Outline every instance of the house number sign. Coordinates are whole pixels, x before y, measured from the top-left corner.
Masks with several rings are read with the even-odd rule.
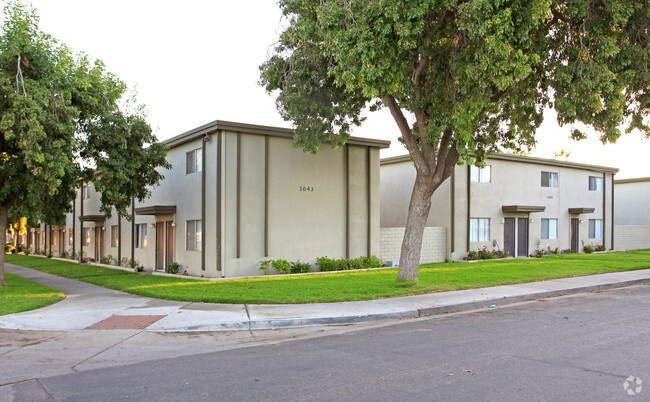
[[[300,186],[299,189],[302,192],[312,192],[314,191],[314,187],[312,186]]]

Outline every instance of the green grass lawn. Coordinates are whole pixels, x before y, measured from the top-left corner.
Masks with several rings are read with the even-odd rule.
[[[8,287],[0,287],[0,315],[11,314],[43,307],[57,302],[61,300],[65,297],[59,290],[48,287],[5,272],[5,277]]]
[[[224,303],[312,303],[363,300],[520,283],[549,279],[650,268],[650,250],[633,251],[599,254],[568,254],[544,257],[539,259],[516,259],[483,261],[472,263],[451,263],[429,264],[421,266],[419,283],[395,284],[397,269],[390,269],[283,277],[265,277],[219,281],[200,281],[184,278],[143,275],[112,269],[19,255],[7,255],[7,262],[34,268],[46,272],[79,280],[139,295],[173,300]]]

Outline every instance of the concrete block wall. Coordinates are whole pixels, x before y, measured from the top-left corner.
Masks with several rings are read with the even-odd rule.
[[[650,225],[615,225],[615,240],[614,245],[616,250],[623,250],[646,249],[650,248]]]
[[[425,227],[424,231],[420,264],[428,263],[443,262],[446,260],[446,228],[442,227]],[[380,247],[382,260],[387,261],[399,261],[405,229],[404,227],[388,227],[386,228],[381,228],[380,237]]]

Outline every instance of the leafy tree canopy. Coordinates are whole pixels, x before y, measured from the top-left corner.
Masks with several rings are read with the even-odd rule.
[[[582,122],[599,131],[603,142],[614,141],[621,135],[621,126],[650,135],[648,123],[649,9],[645,0],[321,0],[281,0],[280,5],[287,22],[273,54],[261,67],[261,83],[269,92],[279,90],[277,106],[284,118],[293,121],[296,131],[295,145],[315,153],[322,142],[329,141],[335,146],[345,143],[353,126],[361,123],[364,108],[388,107],[398,126],[402,141],[413,159],[417,176],[410,207],[398,278],[416,279],[422,231],[429,211],[431,194],[450,174],[457,163],[482,163],[489,154],[502,149],[521,150],[534,146],[536,130],[542,122],[544,108],[556,109],[560,125]],[[584,134],[574,129],[572,136],[582,138]]]
[[[106,70],[103,62],[91,60],[86,54],[73,55],[69,49],[38,28],[39,20],[35,10],[15,0],[4,8],[5,19],[0,39],[0,227],[5,228],[7,216],[29,216],[33,222],[61,223],[65,212],[70,210],[78,180],[92,181],[101,193],[102,212],[109,216],[113,207],[125,212],[133,197],[143,201],[149,194],[148,186],[156,185],[162,176],[157,167],[167,167],[165,146],[158,143],[147,122],[141,106],[129,107],[130,103],[125,101],[126,85],[116,76]]]

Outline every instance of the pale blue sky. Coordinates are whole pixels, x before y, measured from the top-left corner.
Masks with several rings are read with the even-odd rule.
[[[152,0],[113,0],[109,2],[85,0],[31,0],[41,18],[41,28],[69,46],[74,51],[83,51],[104,61],[108,70],[118,75],[131,87],[137,87],[138,99],[148,107],[150,123],[161,141],[215,119],[276,126],[291,127],[277,113],[274,101],[257,83],[259,76],[258,66],[265,60],[280,30],[281,14],[275,0],[186,0],[182,1]],[[650,176],[650,164],[645,159],[650,153],[650,141],[637,133],[623,137],[614,145],[601,146],[595,134],[585,141],[575,142],[568,139],[569,127],[559,128],[551,111],[537,134],[538,144],[532,155],[552,158],[555,151],[565,148],[571,152],[571,161],[621,168],[618,178]],[[383,157],[407,153],[397,141],[398,130],[389,113],[384,111],[371,116],[364,125],[356,130],[354,135],[393,141],[391,148],[382,152]]]

